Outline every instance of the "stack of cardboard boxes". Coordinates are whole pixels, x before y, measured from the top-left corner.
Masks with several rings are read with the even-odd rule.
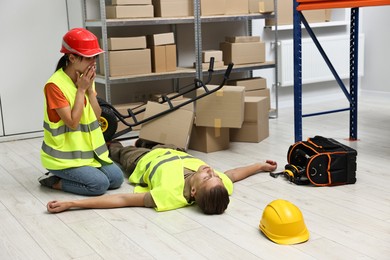
[[[196,117],[190,140],[189,148],[195,150],[203,152],[212,152],[227,149],[229,148],[230,141],[229,128],[241,128],[244,118],[244,87],[230,86],[225,86],[217,91],[203,97],[196,101],[195,112]],[[205,90],[201,88],[197,90],[197,96],[204,95]],[[208,88],[211,90],[217,87],[209,85]]]
[[[148,46],[151,50],[152,56],[152,72],[162,72],[175,71],[177,67],[176,54],[176,48],[174,36],[173,32],[168,33],[163,33],[150,35],[149,34],[147,38]]]
[[[214,58],[214,61],[213,68],[220,68],[224,66],[223,58],[223,54],[221,50],[205,50],[203,51],[202,52],[202,69],[205,70],[209,69],[210,65],[211,58]],[[194,61],[194,67],[196,67],[196,63]]]
[[[111,77],[117,76],[121,76],[139,74],[144,74],[151,73],[151,56],[150,49],[146,48],[146,36],[141,36],[139,37],[115,37],[107,39],[108,43],[108,57],[110,66],[109,73]],[[100,73],[104,75],[104,64],[103,59],[100,59]]]
[[[267,89],[267,83],[265,78],[259,77],[256,77],[252,78],[245,78],[241,79],[229,80],[228,85],[238,86],[242,86],[245,87],[245,96],[265,97],[267,99],[265,100],[268,111],[271,109],[270,102],[270,91],[268,87]]]
[[[240,129],[230,128],[230,141],[235,142],[259,142],[263,140],[269,136],[269,120],[268,118],[269,114],[268,101],[267,97],[249,96],[245,96],[244,115],[244,121]]]
[[[108,19],[125,18],[147,18],[154,17],[154,9],[151,0],[112,0],[112,5],[106,6],[106,16]]]

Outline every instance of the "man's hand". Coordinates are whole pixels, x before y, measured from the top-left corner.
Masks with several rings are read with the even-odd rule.
[[[266,160],[266,161],[262,166],[262,171],[264,171],[271,172],[276,170],[277,168],[277,162],[272,160]]]
[[[71,207],[71,203],[67,202],[55,201],[51,201],[47,203],[47,208],[48,212],[53,213],[57,213],[62,212],[69,209]]]

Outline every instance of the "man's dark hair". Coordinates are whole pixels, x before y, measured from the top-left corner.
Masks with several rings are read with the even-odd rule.
[[[208,190],[205,189],[207,188],[203,188],[203,191],[197,194],[196,199],[195,197],[196,202],[204,213],[209,215],[216,214],[222,214],[226,209],[230,201],[228,192],[226,188],[222,185],[218,185]]]

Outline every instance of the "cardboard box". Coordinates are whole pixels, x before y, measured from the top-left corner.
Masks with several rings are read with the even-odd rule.
[[[279,25],[292,25],[293,23],[293,1],[289,0],[278,0],[277,8],[278,24]],[[308,22],[311,23],[322,22],[326,22],[327,18],[328,16],[329,18],[329,9],[328,12],[325,8],[320,10],[307,10],[302,12]],[[266,19],[265,24],[268,26],[276,25],[274,19]]]
[[[249,13],[257,13],[261,12],[259,10],[259,4],[261,0],[250,0],[248,1],[249,9]]]
[[[147,47],[146,44],[146,36],[140,36],[138,37],[112,37],[107,39],[108,46],[108,50],[120,50],[139,49],[144,49]]]
[[[261,63],[265,62],[265,43],[263,42],[236,43],[231,43],[225,42],[220,44],[220,48],[223,52],[223,60],[225,64],[233,63],[237,65],[240,64],[257,63]]]
[[[239,129],[235,129],[231,128],[230,131],[230,141],[233,142],[246,142],[257,143],[263,140],[269,136],[269,122],[267,121],[262,122],[264,123],[259,122],[251,123],[244,122],[241,128]]]
[[[203,127],[194,125],[191,134],[189,149],[207,153],[228,149],[230,145],[229,128],[223,128]]]
[[[259,120],[263,120],[264,118],[268,118],[267,102],[266,97],[249,96],[245,96],[244,101],[245,105],[244,106],[244,122],[250,123],[248,122],[258,122]]]
[[[249,4],[248,0],[226,0],[226,9],[225,14],[248,14],[249,10]]]
[[[152,1],[150,0],[112,0],[112,5],[151,5],[152,3]]]
[[[202,62],[210,62],[211,57],[214,57],[214,61],[222,61],[223,59],[223,54],[221,50],[205,50],[203,51],[202,52]]]
[[[201,0],[201,16],[224,15],[226,12],[226,0]]]
[[[263,140],[269,136],[269,111],[267,105],[267,101],[265,97],[245,97],[245,119],[241,128],[239,129],[230,128],[230,141],[237,142],[259,142]]]
[[[147,42],[148,46],[152,46],[167,45],[175,44],[174,32],[169,32],[168,33],[164,33],[149,35],[147,37]]]
[[[255,90],[249,91],[245,91],[245,95],[246,97],[248,96],[265,97],[266,97],[266,101],[268,109],[269,110],[271,109],[270,100],[270,89],[266,88],[266,89]]]
[[[220,128],[240,128],[244,118],[244,87],[232,86],[225,86],[217,91],[209,94],[197,100],[195,108],[196,113],[195,126],[202,126]],[[202,87],[196,90],[198,96],[205,93],[205,91]],[[207,85],[208,89],[211,90],[216,88],[219,86]]]
[[[192,16],[194,15],[193,6],[193,1],[191,0],[153,0],[154,12],[155,17],[181,17]]]
[[[108,51],[107,53],[109,61],[110,69],[109,67],[110,76],[114,77],[117,76],[121,76],[141,74],[147,74],[152,72],[151,65],[151,54],[150,49],[143,49],[139,50],[134,50],[112,51]],[[100,67],[100,73],[104,75],[104,69],[103,71],[104,66],[103,59],[99,59]]]
[[[114,108],[121,114],[125,117],[129,116],[128,108],[129,110],[130,108],[132,112],[135,113],[141,109],[145,108],[145,104],[141,102],[137,102],[139,103],[130,103],[114,105]],[[118,122],[118,126],[117,131],[118,132],[122,130],[127,129],[130,127],[128,126],[119,120]],[[144,116],[144,112],[137,114],[135,117],[137,121],[138,122],[142,120]],[[124,120],[130,125],[135,125],[134,119],[131,117],[129,117]],[[139,130],[141,129],[141,125],[137,125],[132,127],[132,130]]]
[[[267,88],[267,83],[265,78],[259,77],[255,77],[253,78],[249,78],[230,80],[228,81],[228,85],[241,86],[245,87],[245,91],[247,91],[263,89]]]
[[[152,60],[152,71],[155,72],[161,72],[176,71],[177,66],[176,65],[176,45],[172,44],[174,45],[169,45],[151,46]]]
[[[260,36],[229,36],[225,37],[225,42],[234,43],[243,43],[256,42],[260,42]]]
[[[158,117],[141,125],[142,126],[138,137],[148,140],[164,144],[173,144],[180,148],[186,150],[188,146],[194,119],[194,112],[186,109],[179,108],[164,115]],[[154,115],[169,110],[169,105],[165,104],[161,104],[154,102],[148,101],[145,112],[145,118],[149,118]]]
[[[274,0],[261,0],[259,3],[259,12],[262,13],[270,13],[274,12]]]
[[[106,6],[106,16],[108,19],[125,18],[149,18],[154,17],[153,5],[120,5],[116,6]]]

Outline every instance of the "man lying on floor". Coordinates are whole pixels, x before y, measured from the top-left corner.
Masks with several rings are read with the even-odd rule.
[[[172,210],[196,203],[205,214],[222,214],[226,209],[229,203],[229,196],[233,191],[233,183],[260,172],[271,172],[277,169],[277,162],[270,160],[228,170],[223,173],[213,169],[201,160],[170,145],[161,145],[153,143],[149,143],[139,139],[134,146],[123,147],[121,143],[117,142],[112,143],[109,148],[111,158],[122,166],[126,173],[130,174],[129,182],[135,186],[134,193],[113,194],[78,200],[64,201],[50,201],[47,205],[47,210],[52,213],[58,213],[73,208],[108,208],[131,207],[149,207],[159,211]]]

